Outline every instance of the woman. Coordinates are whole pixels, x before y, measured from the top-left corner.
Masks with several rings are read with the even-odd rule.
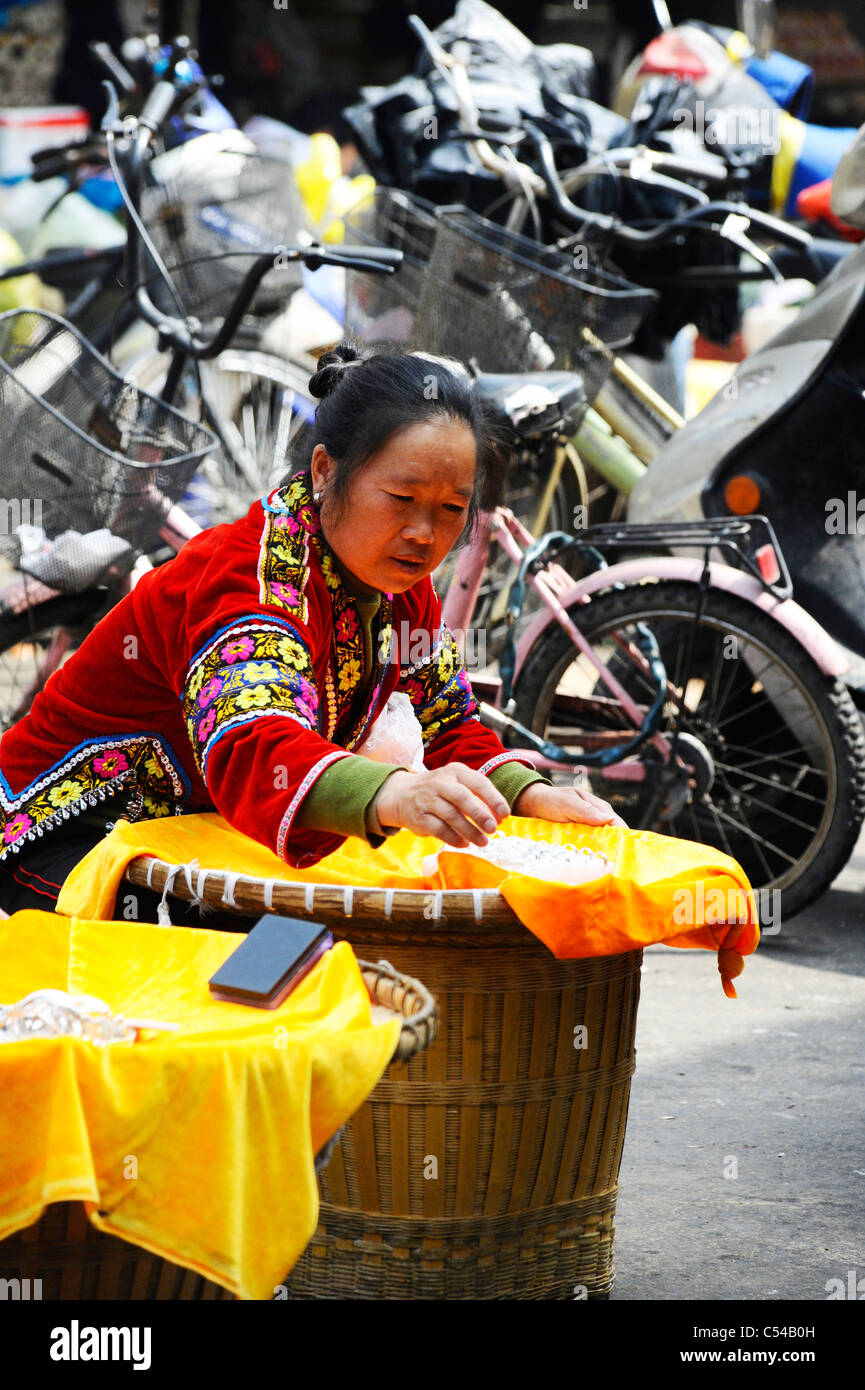
[[[555,788],[483,725],[430,576],[481,508],[493,504],[499,469],[492,424],[466,377],[443,364],[411,354],[361,356],[347,343],[322,357],[309,388],[319,400],[307,470],[253,505],[245,519],[201,534],[167,565],[145,576],[130,595],[108,614],[0,742],[1,906],[7,913],[29,905],[51,909],[67,872],[119,816],[138,818],[212,810],[294,866],[310,866],[353,833],[375,846],[401,826],[455,846],[482,845],[510,810],[522,815],[599,824],[620,822],[606,802],[575,790]],[[358,750],[394,692],[407,694],[422,731],[424,768],[377,762]],[[151,916],[156,897],[137,891],[137,908],[127,909],[128,885],[119,893],[114,915]]]

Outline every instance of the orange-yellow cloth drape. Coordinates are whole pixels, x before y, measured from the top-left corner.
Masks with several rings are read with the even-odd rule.
[[[25,910],[0,923],[0,1002],[9,1003],[43,987],[94,995],[127,1017],[178,1023],[177,1033],[143,1033],[136,1042],[100,1046],[78,1038],[34,1039],[0,1045],[0,1239],[36,1221],[48,1203],[83,1200],[93,1225],[204,1275],[245,1299],[270,1299],[313,1235],[319,1213],[313,1156],[362,1103],[380,1077],[397,1044],[399,1019],[373,1025],[369,999],[350,945],[342,942],[326,955],[279,1008],[268,1011],[217,1001],[208,992],[207,981],[239,943],[237,934],[85,920]]]
[[[742,970],[742,957],[755,949],[759,936],[757,911],[747,878],[735,860],[709,847],[648,832],[509,816],[500,831],[542,841],[603,850],[609,858],[610,873],[585,885],[554,884],[523,874],[508,873],[477,857],[443,851],[436,875],[423,874],[424,858],[444,849],[440,840],[401,831],[375,850],[355,837],[307,870],[292,869],[264,847],[236,831],[214,813],[132,823],[120,820],[110,834],[73,870],[60,892],[58,911],[97,918],[111,913],[124,869],[132,858],[147,853],[174,864],[194,862],[203,869],[227,869],[255,877],[293,881],[419,889],[497,886],[523,923],[560,958],[610,955],[656,943],[716,950],[725,993],[735,998],[732,978]]]

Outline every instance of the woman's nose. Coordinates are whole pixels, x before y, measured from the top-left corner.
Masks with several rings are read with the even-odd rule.
[[[403,528],[403,533],[406,539],[411,540],[418,544],[433,544],[435,537],[435,527],[433,517],[424,511],[418,511],[409,518]]]

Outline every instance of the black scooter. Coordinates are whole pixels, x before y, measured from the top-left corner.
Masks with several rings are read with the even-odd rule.
[[[860,709],[865,709],[865,241],[852,249],[820,285],[794,322],[741,364],[734,376],[709,404],[661,448],[631,495],[627,517],[635,521],[681,520],[760,513],[771,520],[793,579],[795,597],[844,648],[850,667],[846,680]],[[865,126],[838,169],[833,186],[833,206],[850,222],[865,227]]]

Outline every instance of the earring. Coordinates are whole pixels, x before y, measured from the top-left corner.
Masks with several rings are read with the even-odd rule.
[[[322,495],[320,491],[314,492],[313,497],[313,501],[317,504],[319,503]]]

